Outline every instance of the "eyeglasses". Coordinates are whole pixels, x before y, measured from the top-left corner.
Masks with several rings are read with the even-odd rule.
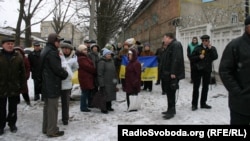
[[[203,42],[208,42],[209,40],[208,39],[204,39],[204,40],[201,41]]]

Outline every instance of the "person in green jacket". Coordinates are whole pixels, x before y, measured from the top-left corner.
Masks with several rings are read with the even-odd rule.
[[[190,55],[191,57],[192,53],[196,47],[200,45],[198,41],[198,38],[197,37],[193,37],[192,40],[192,42],[188,44],[187,51],[187,56],[189,59],[190,60]],[[194,64],[190,61],[190,70],[191,79],[190,83],[193,83],[193,78],[192,80],[193,74],[193,68]]]

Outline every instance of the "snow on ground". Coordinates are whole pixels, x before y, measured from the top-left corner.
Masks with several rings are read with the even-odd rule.
[[[26,105],[21,97],[21,102],[18,106],[18,119],[17,121],[18,133],[11,133],[8,126],[6,126],[4,135],[0,136],[0,141],[45,141],[43,140],[64,141],[117,141],[118,124],[122,124],[165,125],[171,124],[172,125],[222,125],[229,124],[229,120],[228,97],[227,92],[223,85],[219,84],[210,86],[207,103],[212,106],[212,109],[199,109],[196,111],[191,111],[192,85],[189,81],[189,79],[181,80],[179,92],[177,92],[176,115],[175,117],[169,120],[163,120],[161,112],[167,110],[167,100],[166,95],[162,95],[160,85],[153,85],[153,90],[151,93],[146,91],[141,91],[142,99],[142,108],[137,112],[126,112],[127,106],[125,99],[125,93],[121,89],[121,84],[117,85],[120,89],[117,95],[117,100],[112,102],[115,111],[107,114],[102,114],[99,109],[91,108],[92,111],[88,113],[80,112],[80,101],[70,101],[70,118],[69,125],[66,126],[62,124],[61,117],[61,106],[59,103],[58,124],[60,130],[64,130],[65,132],[64,136],[55,138],[49,138],[42,133],[42,121],[43,101],[33,101],[34,94],[33,93],[33,82],[31,78],[28,82],[32,107]],[[76,88],[73,92],[73,97],[79,99],[80,95]]]

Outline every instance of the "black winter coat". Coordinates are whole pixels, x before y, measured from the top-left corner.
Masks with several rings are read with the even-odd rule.
[[[219,73],[222,81],[224,85],[229,92],[229,108],[233,111],[243,115],[247,115],[250,116],[250,62],[250,36],[245,33],[244,35],[233,40],[227,45],[223,53],[219,68]]]
[[[200,45],[199,46],[195,48],[193,52],[189,58],[192,64],[194,65],[193,68],[194,71],[201,71],[212,72],[212,62],[218,58],[218,56],[216,48],[212,46],[212,48],[210,49],[206,47],[205,49],[202,44]],[[204,59],[200,59],[200,57],[199,57],[204,49],[205,53],[205,57]]]
[[[181,44],[181,43],[174,39],[167,47],[163,52],[161,58],[160,64],[159,66],[159,70],[161,78],[162,79],[169,79],[170,81],[170,75],[173,74],[177,76],[175,77],[179,80],[183,79],[185,78],[184,61],[183,52],[183,48]]]
[[[61,61],[58,50],[54,45],[47,43],[44,49],[42,50],[41,55],[41,67],[42,85],[42,93],[45,99],[46,98],[56,98],[61,96],[61,81],[67,78],[68,74],[66,70],[61,66]]]
[[[37,79],[39,74],[40,69],[39,71],[40,61],[40,56],[41,50],[39,51],[34,51],[29,54],[28,57],[30,64],[30,69],[32,73],[32,77],[33,79]]]

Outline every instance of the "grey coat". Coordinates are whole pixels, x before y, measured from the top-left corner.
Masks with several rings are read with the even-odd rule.
[[[100,87],[104,87],[105,89],[105,93],[107,94],[106,101],[109,101],[116,100],[116,86],[117,84],[116,71],[114,63],[112,59],[110,60],[106,60],[105,58],[101,58],[99,62],[98,63],[97,71],[98,75],[98,82]]]

